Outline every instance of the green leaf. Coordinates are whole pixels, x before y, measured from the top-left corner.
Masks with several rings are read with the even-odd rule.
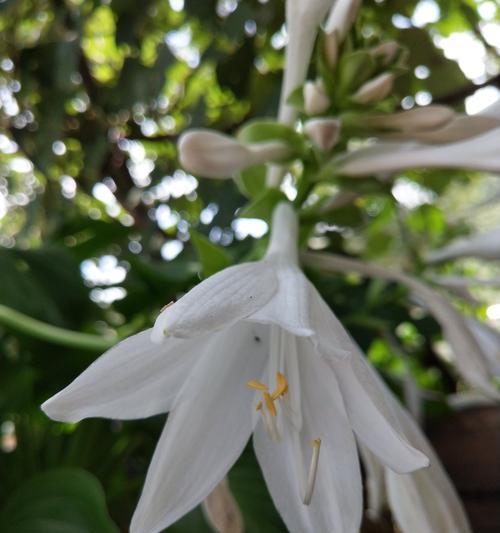
[[[226,268],[232,264],[232,260],[227,251],[213,243],[205,236],[193,230],[190,233],[192,243],[195,248],[202,266],[203,277],[208,277],[225,268]]]
[[[361,86],[361,84],[368,80],[374,73],[376,66],[373,57],[367,51],[357,51],[342,56],[339,62],[338,69],[339,73],[338,78],[338,90],[341,95],[345,95],[349,92]]]
[[[118,529],[109,517],[102,488],[96,478],[89,473],[75,468],[64,468],[51,470],[37,475],[26,482],[17,489],[7,502],[0,514],[0,521],[3,533],[118,533]]]
[[[270,120],[259,120],[248,121],[238,132],[237,137],[242,143],[255,143],[271,141],[281,141],[288,145],[295,153],[303,153],[305,144],[302,136],[289,126]]]
[[[275,206],[281,201],[287,201],[286,195],[280,190],[272,188],[273,189],[267,189],[252,201],[242,208],[238,215],[239,217],[246,218],[259,218],[268,221],[270,220]]]
[[[236,174],[233,178],[239,190],[248,198],[255,198],[265,189],[266,177],[266,165],[260,165],[256,166],[250,167]]]

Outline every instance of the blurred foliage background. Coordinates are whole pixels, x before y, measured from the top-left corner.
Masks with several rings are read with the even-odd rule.
[[[248,118],[276,115],[286,38],[282,1],[250,0],[0,0],[0,314],[14,310],[24,314],[0,326],[0,523],[3,532],[126,532],[164,416],[127,423],[93,420],[74,425],[53,423],[43,415],[38,406],[87,367],[110,344],[151,324],[160,308],[209,274],[236,261],[257,256],[268,228],[265,219],[236,218],[236,212],[260,191],[241,190],[231,181],[199,180],[180,169],[175,148],[178,135],[185,127],[211,127],[231,134]],[[388,190],[365,190],[356,202],[316,220],[312,247],[381,261],[425,276],[419,254],[475,227],[489,227],[500,222],[494,201],[500,199],[499,179],[467,171],[412,171],[400,176]],[[409,48],[409,70],[398,79],[396,89],[403,108],[436,102],[475,112],[498,97],[500,33],[498,2],[488,0],[374,0],[365,2],[355,29],[361,39],[397,39]],[[444,395],[461,389],[457,374],[435,354],[442,346],[439,327],[399,286],[350,276],[324,277],[311,271],[312,281],[398,393],[408,371],[424,393],[427,418],[445,412]],[[230,474],[230,482],[243,511],[248,533],[286,531],[271,504],[250,447]],[[494,268],[469,259],[440,269],[447,274],[495,274]],[[460,307],[483,318],[499,294],[483,288],[479,307],[456,298]],[[198,509],[168,530],[174,532],[209,531]],[[67,339],[24,316],[64,329],[94,335]],[[286,181],[283,194],[294,197],[294,184]]]

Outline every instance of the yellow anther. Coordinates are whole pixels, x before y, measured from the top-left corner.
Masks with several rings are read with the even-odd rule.
[[[273,400],[275,400],[285,395],[288,391],[288,383],[285,377],[282,373],[278,372],[276,376],[276,388],[274,392],[273,390],[272,396]]]
[[[256,406],[256,411],[260,411],[261,410],[263,405],[261,400]]]
[[[264,400],[267,409],[270,414],[275,417],[277,416],[277,411],[272,397],[268,392],[263,392]]]
[[[266,392],[268,391],[268,387],[264,384],[255,380],[251,380],[247,382],[247,386],[250,388],[261,391]]]

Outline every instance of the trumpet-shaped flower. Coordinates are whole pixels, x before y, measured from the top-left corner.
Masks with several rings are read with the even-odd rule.
[[[361,450],[367,476],[367,487],[369,511],[374,518],[380,517],[383,506],[387,502],[400,531],[404,533],[427,533],[442,532],[471,533],[470,525],[460,500],[453,486],[432,447],[418,426],[409,414],[397,401],[391,392],[374,371],[373,377],[384,391],[386,400],[391,406],[400,428],[406,438],[417,444],[431,460],[430,468],[402,476],[389,470],[368,450],[362,446]]]
[[[273,499],[291,533],[335,532],[357,533],[362,511],[362,490],[354,433],[388,467],[402,474],[428,465],[427,457],[412,447],[400,433],[376,381],[345,330],[298,267],[297,217],[289,204],[280,204],[274,212],[272,235],[266,256],[261,261],[230,267],[205,280],[160,314],[152,330],[130,337],[105,354],[71,384],[42,405],[46,414],[60,421],[77,421],[90,415],[126,419],[171,412],[155,452],[131,527],[133,533],[156,533],[174,522],[205,498],[217,486],[240,455],[252,432],[256,454]]]

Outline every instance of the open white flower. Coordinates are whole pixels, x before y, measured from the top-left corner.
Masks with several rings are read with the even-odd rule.
[[[428,465],[428,458],[408,444],[395,428],[379,386],[338,320],[298,267],[297,217],[289,204],[280,204],[275,210],[270,244],[264,260],[231,267],[205,280],[160,314],[152,331],[147,331],[129,338],[102,356],[69,386],[42,405],[45,412],[56,420],[77,421],[90,415],[127,419],[171,411],[155,452],[131,527],[132,533],[155,533],[171,524],[203,500],[223,478],[239,456],[253,431],[256,454],[275,504],[292,533],[334,532],[357,533],[362,514],[362,490],[354,433],[388,467],[402,474]]]
[[[367,476],[367,488],[369,512],[375,519],[381,515],[384,504],[388,504],[401,533],[436,533],[440,532],[471,533],[471,529],[465,512],[456,491],[429,442],[413,419],[394,397],[392,393],[376,373],[372,371],[373,377],[384,391],[386,400],[391,406],[400,428],[408,440],[417,444],[432,461],[429,468],[407,475],[400,475],[388,469],[368,450],[362,446],[361,450]]]

